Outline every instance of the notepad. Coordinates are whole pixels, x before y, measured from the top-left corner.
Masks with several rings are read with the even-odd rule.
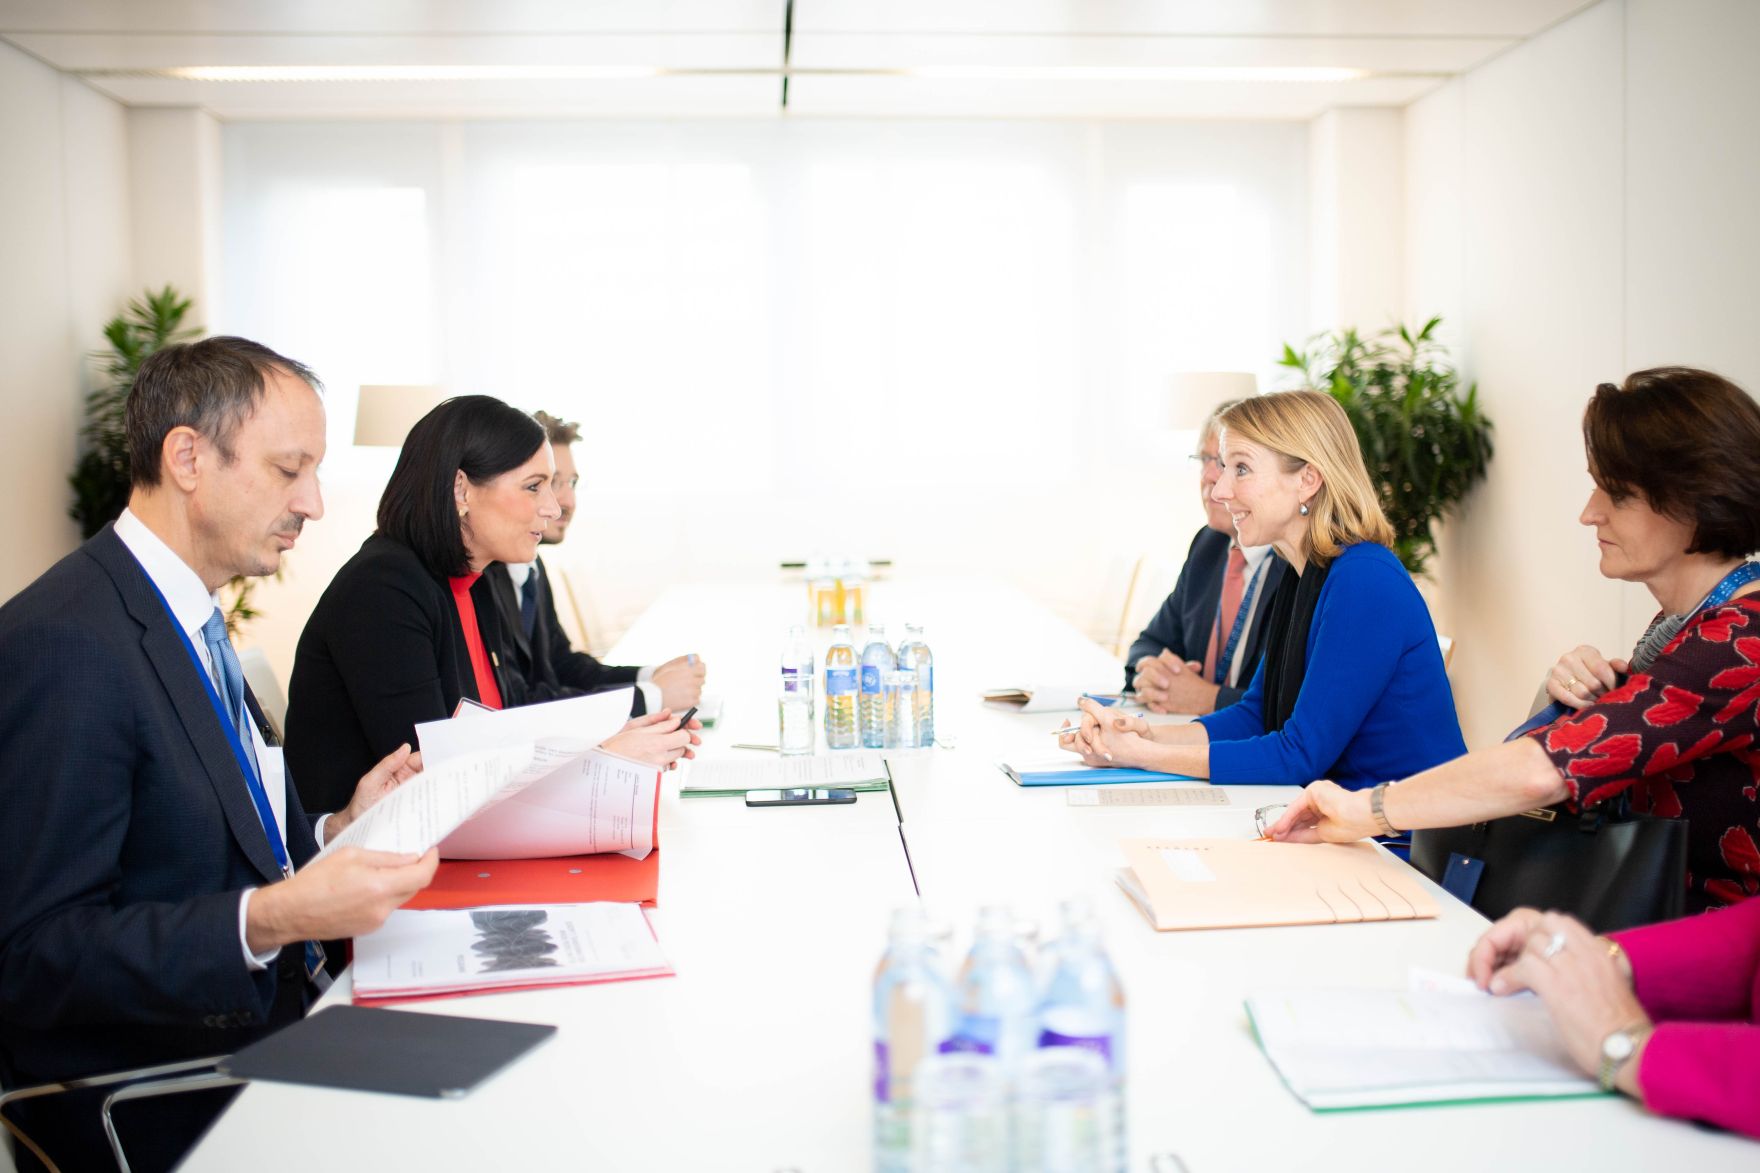
[[[1135,839],[1121,841],[1128,866],[1115,878],[1157,930],[1178,930],[1422,919],[1437,917],[1439,909],[1417,872],[1370,843],[1334,844],[1297,844],[1248,839]]]
[[[1096,785],[1138,782],[1156,782],[1203,781],[1188,776],[1133,768],[1090,767],[1066,755],[1054,759],[998,762],[998,766],[1015,784],[1023,787]]]
[[[1040,685],[1028,687],[1014,687],[986,690],[983,695],[984,702],[1008,706],[1025,713],[1071,711],[1079,709],[1079,700],[1090,693],[1105,695],[1109,690],[1105,685],[1088,688],[1071,685]],[[1116,686],[1110,691],[1113,697],[1117,697]]]
[[[221,1072],[240,1078],[430,1097],[459,1098],[556,1032],[555,1026],[338,1005],[323,1009],[219,1062]]]
[[[1315,1111],[1507,1099],[1602,1095],[1598,1086],[1573,1065],[1542,1001],[1530,996],[1505,997],[1434,990],[1347,990],[1275,990],[1249,996],[1245,1006],[1262,1049],[1290,1091]]]
[[[759,760],[748,759],[700,760],[691,764],[688,784],[681,787],[680,797],[737,797],[755,789],[776,789],[832,787],[862,791],[885,791],[892,777],[886,759],[879,752],[791,756]]]

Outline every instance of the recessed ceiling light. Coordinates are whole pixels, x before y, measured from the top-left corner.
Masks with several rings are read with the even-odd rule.
[[[654,66],[442,66],[424,65],[420,66],[191,66],[148,71],[151,75],[182,80],[225,82],[375,81],[589,80],[657,77],[664,71]]]
[[[1339,82],[1363,79],[1370,76],[1370,71],[1356,68],[1292,66],[1242,67],[1180,66],[1159,67],[1149,66],[931,66],[910,68],[902,71],[914,77],[966,80],[1172,81],[1232,82]]]

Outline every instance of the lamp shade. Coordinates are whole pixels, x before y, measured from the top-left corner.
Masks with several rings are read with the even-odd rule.
[[[1177,372],[1170,377],[1165,426],[1175,430],[1196,430],[1216,406],[1226,401],[1254,396],[1257,392],[1256,376],[1248,372]]]
[[[412,385],[361,385],[359,393],[353,442],[358,446],[401,447],[413,425],[447,397],[439,387]]]

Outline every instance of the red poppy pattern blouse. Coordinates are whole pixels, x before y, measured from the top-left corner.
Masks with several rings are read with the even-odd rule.
[[[1630,788],[1633,811],[1689,820],[1686,909],[1691,912],[1732,904],[1760,892],[1760,753],[1755,741],[1760,715],[1760,597],[1748,596],[1708,610],[1691,620],[1649,667],[1587,707],[1535,732],[1548,756],[1565,780],[1573,809],[1602,802]]]

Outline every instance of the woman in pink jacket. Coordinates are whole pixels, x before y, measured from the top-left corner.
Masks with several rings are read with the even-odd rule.
[[[1574,1060],[1608,1089],[1622,1091],[1661,1115],[1695,1119],[1760,1139],[1760,898],[1715,911],[1597,938],[1572,917],[1523,908],[1496,922],[1471,950],[1468,969],[1477,984],[1497,995],[1531,990],[1544,1000]]]

